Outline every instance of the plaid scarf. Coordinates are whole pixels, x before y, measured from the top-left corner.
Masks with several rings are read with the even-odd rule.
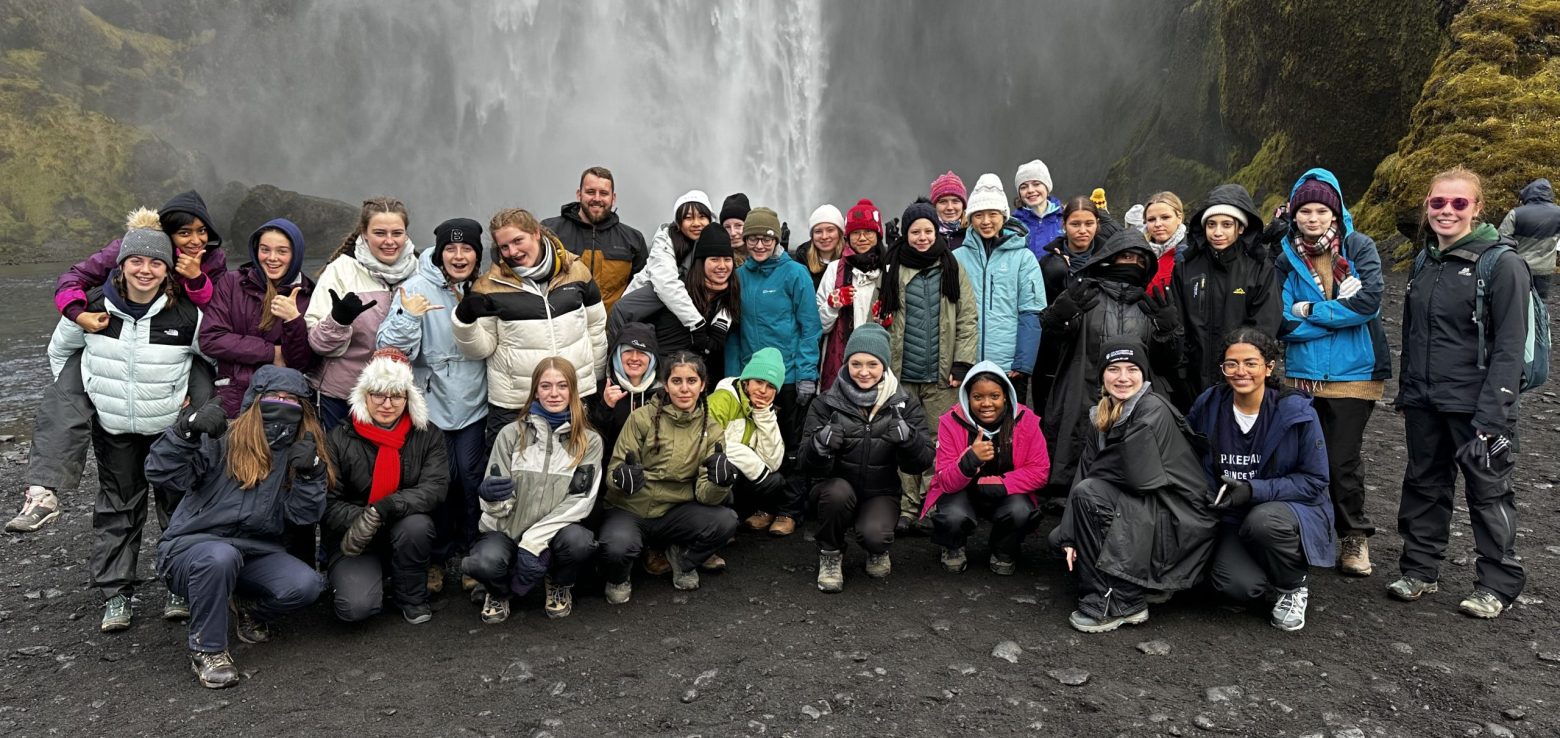
[[[1332,273],[1331,286],[1335,286],[1350,276],[1349,262],[1341,252],[1341,242],[1338,237],[1336,223],[1314,241],[1308,241],[1302,235],[1297,241],[1297,247],[1323,294],[1330,296],[1333,292],[1322,279],[1318,267],[1323,265],[1318,263],[1325,258],[1331,260]]]

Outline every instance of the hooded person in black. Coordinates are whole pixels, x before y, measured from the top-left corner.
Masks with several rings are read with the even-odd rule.
[[[1518,193],[1522,204],[1508,213],[1499,227],[1500,235],[1516,240],[1516,250],[1528,264],[1533,276],[1533,284],[1540,297],[1547,298],[1550,282],[1555,270],[1556,248],[1560,243],[1560,205],[1555,204],[1552,184],[1549,179],[1539,178],[1527,185]]]
[[[1047,495],[1062,496],[1073,480],[1074,471],[1083,446],[1089,409],[1100,395],[1099,365],[1105,344],[1114,339],[1132,340],[1146,347],[1157,374],[1164,377],[1174,370],[1179,355],[1180,323],[1174,306],[1165,295],[1146,295],[1145,288],[1153,276],[1156,260],[1144,236],[1134,228],[1116,232],[1041,316],[1043,341],[1051,344],[1056,350],[1057,375],[1043,406],[1042,427],[1053,463]]]
[[[588,416],[592,426],[602,437],[604,448],[615,448],[617,438],[631,413],[648,404],[660,387],[660,347],[655,330],[647,323],[631,322],[622,327],[609,353],[606,385],[603,391],[587,399],[589,407]]]
[[[1263,222],[1249,193],[1239,184],[1223,184],[1212,189],[1201,207],[1188,220],[1187,249],[1173,271],[1170,290],[1183,320],[1184,334],[1181,384],[1171,389],[1178,408],[1186,410],[1201,392],[1224,381],[1218,365],[1222,358],[1223,339],[1230,331],[1242,326],[1253,326],[1269,336],[1278,334],[1282,318],[1282,294],[1268,250],[1262,243]]]

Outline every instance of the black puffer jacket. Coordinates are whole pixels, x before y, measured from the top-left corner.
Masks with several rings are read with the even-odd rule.
[[[378,447],[358,433],[350,418],[329,431],[330,451],[338,471],[337,484],[328,491],[326,509],[322,524],[322,538],[328,551],[339,551],[341,538],[367,505]],[[448,491],[449,466],[443,433],[431,427],[423,429],[411,428],[401,450],[401,476],[398,490],[377,504],[387,529],[390,524],[408,515],[432,512],[442,502]]]
[[[1255,326],[1270,336],[1276,336],[1282,321],[1282,290],[1275,276],[1272,258],[1260,240],[1264,226],[1250,195],[1241,185],[1229,184],[1216,186],[1199,209],[1188,220],[1187,249],[1172,273],[1171,290],[1180,309],[1184,332],[1183,384],[1174,395],[1178,407],[1186,409],[1204,389],[1224,381],[1217,365],[1222,361],[1223,339],[1229,331],[1244,325]],[[1249,222],[1235,243],[1220,252],[1210,246],[1201,224],[1204,212],[1216,205],[1230,205],[1244,212]]]
[[[878,496],[900,496],[902,489],[898,472],[914,475],[922,473],[932,465],[935,451],[922,408],[918,401],[901,388],[891,372],[886,371],[880,387],[878,404],[872,414],[846,397],[844,386],[852,381],[842,373],[838,380],[811,403],[803,427],[803,437],[798,452],[798,464],[814,479],[840,478],[851,484],[859,498]],[[843,431],[844,443],[836,455],[828,456],[819,455],[812,440],[819,429],[832,422]],[[888,440],[889,430],[898,412],[908,424],[914,437],[908,445],[900,446]]]

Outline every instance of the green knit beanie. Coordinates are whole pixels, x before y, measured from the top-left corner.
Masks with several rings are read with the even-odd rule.
[[[743,237],[752,236],[768,236],[778,239],[781,234],[781,223],[775,211],[766,207],[758,207],[750,211],[747,218],[744,222]]]
[[[752,379],[760,380],[768,383],[778,390],[785,385],[785,367],[783,358],[778,349],[771,347],[765,347],[755,352],[739,375],[739,381],[746,381]]]

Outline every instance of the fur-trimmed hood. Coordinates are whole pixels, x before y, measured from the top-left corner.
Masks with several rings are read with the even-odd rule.
[[[370,393],[403,393],[407,396],[406,412],[410,414],[413,425],[416,429],[422,430],[428,428],[428,410],[425,398],[417,387],[410,364],[399,359],[381,356],[370,361],[362,371],[351,393],[350,404],[352,418],[363,423],[372,423],[368,397]]]

